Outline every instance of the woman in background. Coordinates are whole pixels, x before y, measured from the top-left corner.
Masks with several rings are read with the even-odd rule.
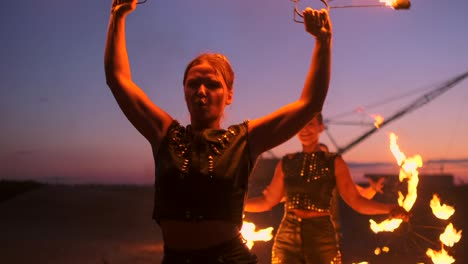
[[[351,178],[349,170],[347,165],[340,155],[322,150],[319,141],[320,134],[324,129],[322,115],[318,114],[300,130],[297,135],[302,145],[302,151],[285,155],[278,164],[270,184],[264,191],[262,196],[248,199],[245,206],[245,212],[260,212],[269,210],[276,205],[285,197],[284,214],[274,240],[272,251],[272,263],[296,264],[305,263],[322,264],[341,263],[341,254],[336,231],[333,220],[332,201],[335,188],[346,203],[357,212],[370,215],[387,214],[396,218],[408,219],[408,213],[396,204],[383,204],[367,199],[360,194]]]

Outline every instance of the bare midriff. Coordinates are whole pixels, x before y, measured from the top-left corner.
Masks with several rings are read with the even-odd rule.
[[[237,225],[231,222],[216,220],[207,220],[192,222],[176,220],[161,220],[160,223],[165,245],[166,246],[172,249],[186,250],[195,249],[200,249],[212,247],[237,237],[240,232]]]
[[[307,210],[295,209],[290,209],[289,212],[293,212],[297,217],[304,218],[311,218],[325,216],[330,215],[329,213],[325,212],[319,212]]]

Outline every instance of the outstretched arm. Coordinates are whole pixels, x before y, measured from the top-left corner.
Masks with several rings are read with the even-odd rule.
[[[388,214],[390,218],[398,218],[403,220],[408,221],[411,215],[403,208],[397,204],[388,204],[380,203],[375,201],[369,200],[360,195],[354,183],[351,178],[347,164],[344,161],[340,155],[335,160],[335,174],[337,182],[338,191],[345,202],[353,209],[358,212],[362,214],[372,215],[383,214]]]
[[[152,103],[145,93],[132,81],[131,70],[126,47],[125,24],[127,15],[136,9],[137,0],[113,0],[110,17],[104,58],[106,79],[107,84],[111,90],[119,106],[127,118],[140,133],[153,145],[157,145],[165,134],[172,120],[168,114]]]
[[[270,210],[276,205],[280,202],[284,195],[284,175],[282,169],[282,161],[280,160],[275,169],[275,172],[270,184],[263,192],[262,196],[247,199],[245,203],[245,212],[261,212]]]
[[[370,200],[367,199],[362,196],[357,189],[355,184],[352,179],[350,175],[349,169],[347,165],[340,155],[335,160],[335,172],[338,190],[341,196],[346,203],[352,208],[356,211],[362,214],[372,215],[383,214],[390,214],[394,210],[396,210],[399,206],[396,204],[385,204]]]
[[[249,133],[251,153],[252,160],[263,152],[276,146],[291,138],[295,134],[318,113],[321,112],[328,89],[330,78],[332,37],[332,26],[327,11],[323,9],[319,11],[308,8],[303,11],[305,30],[315,38],[315,46],[313,51],[312,58],[301,95],[297,100],[266,116],[249,122]]]

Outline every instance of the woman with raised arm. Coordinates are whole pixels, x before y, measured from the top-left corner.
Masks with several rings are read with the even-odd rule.
[[[250,198],[245,202],[245,212],[259,212],[268,211],[284,199],[284,214],[275,237],[272,252],[272,264],[337,264],[342,263],[333,211],[333,195],[336,189],[346,203],[358,213],[371,215],[388,214],[392,217],[408,220],[409,214],[397,204],[385,204],[370,200],[361,195],[352,179],[347,165],[340,155],[329,152],[320,145],[319,140],[320,133],[324,130],[322,115],[318,113],[297,135],[302,145],[302,151],[285,155],[277,164],[274,175],[269,186],[264,190],[262,196]]]
[[[149,99],[145,93],[133,81],[126,46],[125,24],[127,15],[136,9],[136,0],[114,0],[112,4],[105,53],[105,65],[106,81],[120,108],[131,123],[148,141],[152,148],[155,165],[155,203],[153,217],[161,228],[164,244],[163,264],[182,263],[257,263],[256,257],[246,246],[240,231],[249,175],[258,155],[284,142],[293,136],[315,115],[321,111],[329,86],[331,57],[331,24],[326,10],[304,9],[305,30],[315,38],[312,60],[302,92],[297,100],[261,118],[232,125],[225,129],[220,126],[225,107],[232,103],[234,74],[226,57],[220,54],[209,53],[201,54],[189,63],[184,74],[182,83],[187,107],[190,114],[190,125],[183,126]]]

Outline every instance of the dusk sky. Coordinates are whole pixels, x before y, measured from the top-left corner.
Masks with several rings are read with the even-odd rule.
[[[129,123],[118,107],[105,82],[103,57],[111,0],[49,1],[25,0],[3,2],[0,14],[1,49],[0,80],[2,94],[0,98],[0,179],[47,179],[62,178],[74,181],[148,183],[153,182],[153,163],[150,145]],[[201,51],[223,52],[230,60],[236,73],[234,103],[227,108],[223,126],[263,116],[296,99],[300,94],[314,44],[313,37],[305,32],[302,24],[293,22],[293,3],[289,0],[196,0],[173,0],[167,1],[149,0],[129,16],[127,22],[127,42],[134,80],[154,102],[184,124],[188,123],[188,113],[183,96],[182,77],[186,64]],[[389,117],[425,93],[437,88],[446,81],[468,71],[468,2],[464,0],[413,0],[411,10],[394,10],[390,8],[361,8],[331,9],[330,14],[333,24],[333,56],[331,85],[323,112],[325,118],[334,121],[372,123],[371,113]],[[468,159],[468,82],[467,78],[434,100],[393,122],[344,154],[344,160],[351,162],[395,162],[388,148],[388,133],[393,132],[398,135],[401,150],[408,156],[419,154],[425,159]],[[328,131],[341,148],[370,128],[364,125],[356,126],[329,124]],[[277,156],[301,149],[295,138],[272,151]],[[378,0],[349,1],[335,0],[331,5],[354,4],[378,4]],[[300,6],[322,7],[320,1],[303,1]],[[334,148],[328,136],[324,132],[322,141]],[[358,114],[355,109],[365,109]]]

